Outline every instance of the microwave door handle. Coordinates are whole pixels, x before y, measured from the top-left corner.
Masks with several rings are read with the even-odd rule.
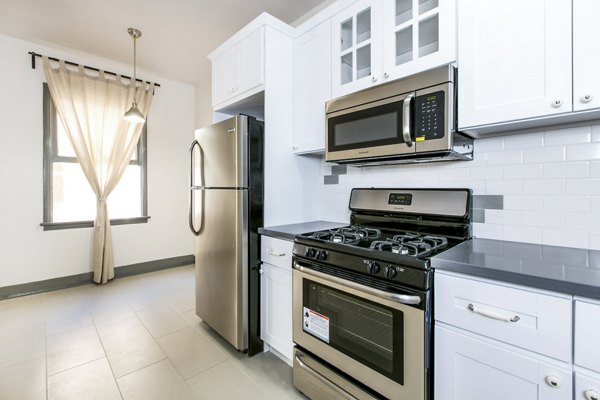
[[[402,130],[404,142],[405,142],[407,146],[412,147],[413,145],[411,134],[411,107],[410,109],[411,102],[415,94],[411,93],[403,100],[403,125]]]

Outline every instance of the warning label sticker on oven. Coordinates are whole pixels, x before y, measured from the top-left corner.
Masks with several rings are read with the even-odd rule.
[[[303,330],[329,343],[329,318],[310,309],[303,306]]]

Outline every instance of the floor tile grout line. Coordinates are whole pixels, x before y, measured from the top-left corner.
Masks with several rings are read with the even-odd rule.
[[[101,357],[100,357],[90,360],[89,360],[81,364],[70,367],[51,374],[47,374],[47,377],[50,378],[60,374],[74,369],[80,367],[84,366],[102,359],[107,357],[105,356]]]
[[[231,359],[227,358],[226,359],[202,371],[201,371],[187,379],[180,375],[186,384],[188,384],[188,380],[189,381],[209,371],[226,362],[231,361]]]

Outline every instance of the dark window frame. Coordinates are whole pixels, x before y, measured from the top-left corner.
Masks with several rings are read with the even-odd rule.
[[[57,222],[53,222],[53,194],[52,189],[53,179],[53,162],[62,162],[79,163],[76,157],[59,156],[57,146],[57,113],[50,95],[47,83],[43,83],[43,187],[43,221],[40,225],[46,230],[55,230],[94,227],[94,220]],[[147,126],[145,122],[137,147],[137,155],[136,160],[131,160],[129,165],[141,165],[141,206],[142,216],[137,217],[114,219],[110,220],[111,225],[117,225],[143,223],[147,223],[150,218],[148,214],[147,189]]]

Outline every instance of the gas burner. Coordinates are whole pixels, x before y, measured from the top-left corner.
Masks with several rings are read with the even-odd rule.
[[[405,246],[412,246],[417,250],[415,255],[422,256],[428,256],[435,250],[441,250],[447,247],[449,241],[444,237],[426,235],[422,236],[410,233],[402,233],[394,236],[392,240],[397,242]]]
[[[412,252],[410,248],[399,243],[395,241],[385,240],[381,241],[373,241],[370,246],[370,249],[379,251],[390,252],[394,254],[408,255]],[[412,254],[414,256],[414,250]]]
[[[358,233],[338,231],[333,233],[329,239],[329,241],[336,243],[340,243],[350,245],[356,245],[361,241],[361,237]]]
[[[363,239],[377,239],[381,235],[381,231],[378,229],[373,228],[369,228],[358,226],[353,225],[348,228],[341,228],[340,230],[352,232],[357,234]]]

